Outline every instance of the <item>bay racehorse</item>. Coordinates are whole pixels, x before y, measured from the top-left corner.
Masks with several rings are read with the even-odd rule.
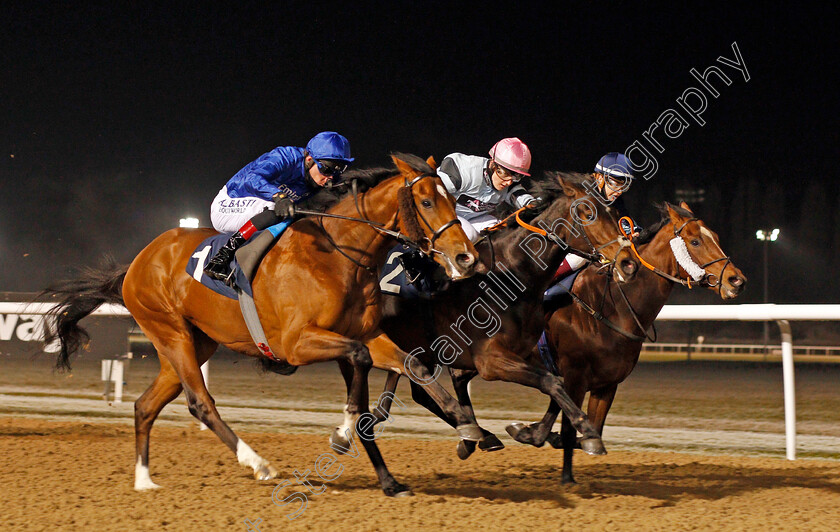
[[[585,176],[578,174],[551,174],[535,193],[542,201],[541,207],[520,213],[520,224],[490,234],[476,246],[491,271],[454,284],[430,300],[410,300],[391,296],[385,301],[382,328],[395,342],[431,367],[439,363],[435,378],[443,365],[477,371],[485,380],[500,380],[517,383],[540,390],[559,403],[584,435],[583,446],[588,453],[601,454],[605,452],[598,433],[563,389],[562,379],[549,373],[542,365],[528,358],[544,327],[541,309],[542,295],[567,251],[567,247],[592,260],[609,257],[616,268],[605,268],[619,280],[630,280],[638,268],[638,262],[630,255],[627,240],[620,234],[617,222],[607,208],[588,198],[583,183]],[[428,398],[431,380],[409,373],[414,399],[453,426],[459,423]],[[502,448],[501,442],[489,432],[483,431],[484,437],[479,445],[484,450]],[[476,442],[462,440],[459,444],[459,455],[473,451]],[[395,391],[399,375],[391,375],[386,384],[386,391]],[[464,400],[465,388],[459,394],[459,400]],[[473,413],[467,399],[463,404]],[[527,215],[531,222],[524,222],[521,217]]]
[[[588,416],[601,435],[606,417],[615,396],[618,384],[624,381],[636,365],[646,335],[676,284],[692,287],[704,287],[718,293],[723,300],[735,298],[745,288],[746,278],[722,250],[718,236],[683,203],[679,207],[667,204],[661,205],[662,219],[652,230],[655,234],[651,241],[639,248],[641,270],[633,282],[621,286],[609,283],[590,269],[583,270],[573,286],[575,304],[558,309],[550,316],[547,331],[548,343],[552,348],[556,365],[575,404],[580,405],[589,390]],[[540,446],[547,440],[554,446],[564,448],[563,483],[573,483],[572,460],[576,439],[576,430],[564,417],[560,436],[550,432],[560,409],[553,401],[542,421],[528,426],[509,427],[509,432],[520,442]],[[603,320],[593,318],[593,309],[598,309]],[[533,359],[540,360],[535,352]]]
[[[477,268],[477,252],[457,222],[453,202],[431,166],[417,157],[392,156],[397,169],[366,173],[367,178],[374,175],[380,183],[366,192],[344,198],[326,212],[343,218],[303,218],[284,231],[278,244],[267,253],[252,283],[255,304],[277,365],[287,368],[334,360],[342,361],[353,370],[348,383],[348,413],[355,419],[368,411],[368,375],[374,354],[383,367],[401,371],[407,367],[421,375],[429,376],[425,366],[409,358],[380,330],[381,304],[377,271],[398,230],[440,264],[452,280],[471,276]],[[45,291],[60,301],[52,312],[62,346],[57,365],[69,368],[69,358],[87,334],[77,323],[104,302],[124,304],[157,350],[160,362],[160,374],[135,403],[136,460],[135,489],[157,488],[149,474],[149,434],[154,421],[164,406],[185,390],[190,412],[208,427],[235,453],[240,464],[251,467],[257,480],[275,479],[279,472],[238,437],[220,417],[198,368],[222,345],[252,357],[266,356],[252,340],[237,302],[208,289],[186,272],[186,265],[197,246],[216,232],[210,229],[173,229],[158,237],[137,255],[130,265],[111,272],[89,271],[77,280],[66,282]],[[395,496],[412,494],[389,473],[372,435],[356,427],[386,495]],[[435,392],[446,399],[440,406],[458,418],[462,434],[477,440],[482,434],[451,396]]]

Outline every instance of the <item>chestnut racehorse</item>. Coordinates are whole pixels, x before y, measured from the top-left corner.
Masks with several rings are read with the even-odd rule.
[[[678,207],[665,203],[661,208],[663,216],[651,241],[638,249],[643,265],[636,279],[621,287],[611,284],[605,287],[605,281],[589,269],[584,270],[574,284],[575,304],[557,310],[551,315],[547,329],[548,343],[553,348],[555,362],[564,380],[567,391],[577,405],[582,405],[585,394],[589,391],[588,415],[600,435],[618,386],[630,373],[637,363],[644,338],[669,296],[675,284],[704,287],[717,292],[724,301],[734,298],[745,288],[746,278],[721,249],[718,236],[683,203]],[[520,425],[509,431],[520,442],[540,446],[547,440],[554,446],[564,448],[563,483],[573,483],[572,460],[576,439],[576,430],[564,416],[560,438],[555,433],[549,434],[559,412],[558,406],[553,402],[542,421],[528,426]],[[605,319],[599,321],[592,316],[591,309],[598,309]]]
[[[384,308],[383,329],[405,350],[424,352],[420,357],[429,365],[437,364],[476,371],[485,379],[513,382],[537,389],[560,403],[584,436],[584,448],[593,454],[605,453],[599,434],[563,389],[562,379],[549,373],[541,363],[528,359],[543,329],[542,296],[566,252],[566,246],[585,252],[593,258],[608,257],[615,268],[603,268],[621,280],[631,280],[640,264],[629,254],[628,241],[620,234],[617,221],[606,207],[588,198],[582,174],[549,174],[546,182],[538,184],[536,193],[542,200],[542,207],[524,212],[532,221],[493,233],[477,245],[484,263],[490,267],[490,272],[453,285],[430,301],[412,300],[390,297]],[[423,380],[410,375],[413,398],[454,427],[458,422],[440,410],[428,397],[429,386]],[[484,430],[484,437],[479,445],[485,451],[503,447],[494,435]],[[464,458],[475,449],[475,442],[461,441],[457,452]],[[540,228],[548,231],[552,239],[561,238],[566,244],[558,245],[536,235]],[[458,394],[463,404],[472,413],[465,384]],[[393,393],[398,378],[390,377],[387,385]]]
[[[394,242],[393,234],[397,228],[441,265],[452,280],[471,276],[477,268],[477,252],[457,222],[452,199],[429,163],[410,155],[392,156],[398,170],[372,171],[381,182],[368,191],[342,200],[326,212],[355,219],[324,218],[299,220],[283,233],[278,244],[267,253],[252,283],[255,303],[270,346],[281,367],[300,366],[337,359],[353,369],[348,384],[348,412],[354,420],[368,411],[368,375],[374,353],[381,366],[400,372],[407,367],[421,375],[429,375],[423,364],[408,358],[379,328],[381,313],[377,268]],[[135,490],[155,488],[148,470],[150,428],[163,407],[185,390],[190,412],[208,427],[235,453],[240,464],[251,467],[257,480],[274,479],[279,472],[238,437],[219,416],[199,369],[221,344],[243,354],[255,357],[265,356],[252,341],[237,302],[216,293],[194,280],[185,267],[198,244],[215,233],[210,229],[173,229],[163,234],[141,251],[129,266],[112,272],[90,271],[78,280],[66,282],[45,292],[62,299],[52,312],[62,346],[57,365],[69,367],[69,357],[86,335],[77,322],[105,302],[124,304],[157,350],[161,366],[159,375],[135,404],[136,461]],[[411,495],[409,488],[397,482],[387,469],[369,427],[355,427],[377,473],[382,489],[388,496]],[[441,399],[441,407],[459,419],[461,436],[480,440],[481,433],[458,403],[439,384],[434,396]]]

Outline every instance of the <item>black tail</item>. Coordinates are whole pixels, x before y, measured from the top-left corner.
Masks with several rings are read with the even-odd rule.
[[[82,346],[88,342],[89,336],[86,330],[78,325],[79,321],[90,314],[103,303],[112,303],[124,305],[121,288],[129,265],[118,265],[111,259],[101,268],[84,268],[77,279],[60,281],[44,290],[40,295],[39,299],[58,303],[45,317],[45,345],[57,340],[61,343],[61,349],[56,362],[56,368],[60,370],[70,370],[70,357]]]

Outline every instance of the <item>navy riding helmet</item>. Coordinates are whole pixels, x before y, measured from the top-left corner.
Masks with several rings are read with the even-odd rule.
[[[600,173],[621,183],[624,183],[634,178],[632,166],[629,160],[625,155],[618,152],[611,152],[601,157],[595,167],[595,172]]]

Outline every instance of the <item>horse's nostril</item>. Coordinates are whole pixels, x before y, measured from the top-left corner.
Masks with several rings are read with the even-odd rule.
[[[636,263],[627,259],[621,260],[621,267],[624,272],[628,274],[631,274],[635,272],[637,267]]]
[[[468,253],[461,253],[456,256],[456,260],[459,265],[467,267],[471,265],[475,262],[475,258],[472,254]]]
[[[744,284],[744,280],[742,277],[738,276],[730,276],[728,280],[731,285],[737,287],[741,286]]]

